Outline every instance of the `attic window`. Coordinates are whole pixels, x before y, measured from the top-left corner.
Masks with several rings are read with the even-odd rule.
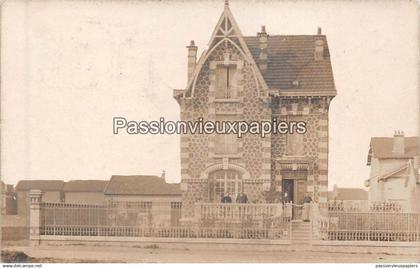
[[[292,80],[292,87],[294,88],[298,88],[300,83],[299,82],[298,80],[294,80],[293,82]]]
[[[224,99],[235,98],[237,97],[236,86],[236,80],[237,66],[235,65],[218,65],[216,69],[216,99]]]

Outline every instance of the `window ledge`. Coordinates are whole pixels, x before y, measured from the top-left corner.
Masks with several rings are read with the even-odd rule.
[[[215,158],[242,158],[242,153],[232,154],[222,154],[214,153],[210,153],[210,157]]]
[[[214,98],[214,102],[225,103],[237,103],[241,101],[239,98],[228,98],[220,99],[216,98],[215,100]]]

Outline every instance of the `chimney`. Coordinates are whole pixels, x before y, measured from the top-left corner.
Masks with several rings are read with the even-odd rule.
[[[403,155],[405,150],[404,136],[404,132],[402,131],[395,131],[394,133],[393,144],[393,148],[392,153],[399,155]]]
[[[317,31],[317,35],[321,35],[322,33],[322,28],[320,27],[318,27]]]
[[[320,37],[316,37],[315,44],[315,51],[314,53],[315,61],[323,60],[324,58],[324,41]],[[322,30],[320,26],[319,28],[318,26],[317,35],[321,35],[322,34]]]
[[[189,46],[187,46],[188,52],[188,81],[190,80],[193,74],[196,64],[197,56],[197,52],[198,48],[195,44],[194,40],[191,40]]]
[[[268,59],[267,50],[268,34],[267,34],[265,26],[263,26],[265,25],[261,26],[261,32],[257,33],[257,35],[259,39],[259,46],[260,50],[259,59],[259,67],[261,71],[261,72],[265,72],[266,68],[267,70],[267,65]]]
[[[166,174],[165,170],[163,170],[161,176],[161,178],[165,179]]]

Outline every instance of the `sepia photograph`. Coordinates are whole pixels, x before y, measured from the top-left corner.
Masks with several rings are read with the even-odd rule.
[[[21,263],[60,266],[64,263],[117,265],[158,263],[175,265],[180,263],[257,264],[298,264],[303,267],[332,264],[373,267],[417,267],[420,262],[420,177],[419,2],[412,0],[216,0],[6,0],[1,3],[0,30],[0,225],[1,267],[25,267]]]

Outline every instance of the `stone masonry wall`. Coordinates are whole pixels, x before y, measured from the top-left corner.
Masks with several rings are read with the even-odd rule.
[[[215,121],[217,115],[235,116],[238,121],[256,121],[271,120],[271,110],[267,103],[268,97],[262,94],[261,87],[249,63],[237,48],[230,43],[219,45],[211,54],[203,65],[195,83],[194,89],[186,93],[192,98],[182,98],[180,102],[181,106],[181,120],[192,121],[202,117],[204,121],[208,120]],[[257,135],[248,134],[239,139],[238,154],[234,156],[219,156],[215,154],[215,145],[214,141],[215,135],[195,134],[181,135],[181,174],[183,186],[183,206],[184,216],[192,216],[192,207],[195,202],[209,202],[208,176],[207,169],[215,165],[221,165],[224,161],[228,163],[228,170],[232,165],[248,174],[243,182],[243,187],[251,202],[263,202],[264,197],[262,186],[264,182],[270,182],[271,166],[271,143],[270,136],[264,139]],[[215,99],[215,72],[216,66],[225,60],[225,53],[229,53],[229,60],[237,65],[237,85],[238,95],[235,101],[223,101]]]

